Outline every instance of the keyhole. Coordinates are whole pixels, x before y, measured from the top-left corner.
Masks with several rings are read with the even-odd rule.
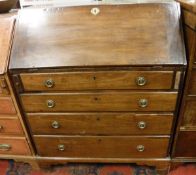
[[[93,99],[96,101],[98,101],[98,98],[96,97]]]

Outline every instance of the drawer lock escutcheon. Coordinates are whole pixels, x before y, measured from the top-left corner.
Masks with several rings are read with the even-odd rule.
[[[47,106],[48,108],[52,108],[55,107],[55,102],[52,100],[47,100]]]
[[[145,129],[146,127],[146,122],[142,121],[138,122],[138,125],[139,129]]]
[[[138,103],[140,107],[144,108],[148,106],[148,100],[146,99],[140,99]]]
[[[59,152],[60,151],[64,151],[65,150],[65,146],[63,144],[59,144],[58,147]]]
[[[52,128],[57,129],[61,126],[60,125],[59,122],[55,121],[53,121],[51,125],[52,125]]]
[[[138,145],[137,148],[138,152],[143,152],[145,149],[146,148],[142,145]]]
[[[54,87],[55,83],[52,79],[49,79],[44,82],[46,83],[44,83],[47,88],[51,88]]]
[[[140,76],[136,78],[136,83],[138,86],[142,86],[146,85],[147,81],[145,78],[145,77]]]
[[[9,151],[11,149],[11,145],[7,144],[0,144],[0,151]]]

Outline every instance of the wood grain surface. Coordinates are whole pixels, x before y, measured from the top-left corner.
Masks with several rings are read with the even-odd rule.
[[[176,146],[175,155],[176,157],[180,157],[193,158],[194,156],[194,160],[196,156],[195,147],[196,149],[196,144],[195,140],[196,136],[196,132],[194,131],[182,131],[180,132],[179,132],[178,136],[177,145],[178,145],[180,146]]]
[[[1,17],[1,14],[0,16],[0,74],[2,74],[6,72],[8,64],[9,52],[10,54],[11,41],[12,35],[14,24],[15,19],[12,17]]]
[[[10,134],[15,135],[22,135],[24,134],[23,131],[21,124],[18,118],[14,117],[11,118],[11,117],[0,116],[0,135],[4,134],[8,135],[8,134],[12,135]]]
[[[15,155],[30,155],[31,151],[30,153],[29,145],[28,145],[25,137],[15,137],[11,136],[13,137],[8,136],[10,137],[1,136],[0,139],[0,154]],[[2,144],[5,144],[10,146],[10,148],[11,149],[7,150],[1,148]]]
[[[87,92],[81,93],[83,92],[73,93],[47,93],[25,94],[21,94],[21,101],[25,112],[66,112],[71,111],[69,112],[80,111],[97,111],[101,112],[108,111],[163,111],[174,111],[176,106],[177,92],[149,92],[127,91],[106,91],[104,92]],[[148,101],[148,105],[145,107],[140,107],[139,102],[140,99],[145,99]],[[47,106],[48,100],[52,100],[54,103],[54,107],[51,108]]]
[[[169,139],[168,137],[140,137],[118,136],[87,136],[83,137],[77,136],[60,136],[56,137],[50,136],[34,136],[35,141],[37,150],[39,155],[43,156],[69,157],[75,158],[79,157],[104,158],[146,158],[151,157],[162,158],[167,156],[167,151],[168,147]],[[142,145],[145,147],[143,152],[139,152],[137,149],[137,145]],[[62,151],[58,150],[58,145],[64,145],[65,150]]]
[[[59,67],[75,67],[98,66],[136,66],[169,65],[182,65],[186,64],[183,42],[179,23],[180,13],[178,4],[174,2],[172,3],[154,3],[138,4],[116,5],[95,5],[72,7],[67,7],[47,9],[32,9],[22,10],[19,14],[11,57],[10,69],[14,69]],[[93,8],[98,8],[99,14],[93,15],[91,12]]]
[[[38,135],[55,135],[59,134],[62,135],[121,135],[162,135],[160,134],[166,135],[171,133],[171,128],[172,124],[173,116],[172,114],[145,114],[123,113],[65,113],[61,114],[61,113],[57,114],[47,113],[34,113],[36,114],[30,113],[32,114],[27,114],[29,125],[33,134]],[[139,125],[141,122],[146,124],[144,128],[140,128]],[[54,129],[53,125],[57,123],[60,126]]]
[[[196,130],[196,106],[195,108],[196,104],[196,97],[195,99],[189,100],[187,100],[185,105],[184,108],[183,119],[182,126],[186,127],[188,129]]]
[[[192,71],[190,80],[189,84],[189,88],[188,93],[192,95],[196,95],[196,69],[193,69]]]
[[[172,85],[173,77],[173,71],[94,71],[92,72],[74,72],[52,73],[46,73],[20,74],[21,80],[25,91],[54,91],[59,90],[57,91],[64,90],[85,90],[108,89],[171,89]],[[142,76],[146,82],[142,87],[137,84],[137,79]],[[45,83],[49,80],[53,82],[53,86],[48,88]]]
[[[0,114],[16,114],[16,110],[12,99],[11,97],[0,97]]]

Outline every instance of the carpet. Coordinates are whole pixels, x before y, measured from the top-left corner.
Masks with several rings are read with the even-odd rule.
[[[45,169],[40,171],[33,171],[30,166],[29,164],[21,163],[16,163],[13,161],[7,161],[4,160],[0,161],[0,175],[156,175],[156,170],[152,168],[148,167],[134,166],[135,165],[125,164],[73,164],[67,164],[63,166],[55,166],[49,169]],[[182,166],[180,166],[168,174],[170,175],[196,175],[196,164],[186,164]]]
[[[176,170],[171,171],[169,175],[196,175],[196,164],[185,164],[182,166],[180,166],[175,169]]]
[[[49,169],[45,169],[40,171],[33,171],[29,165],[28,164],[18,163],[14,163],[14,161],[0,161],[0,175],[156,175],[156,170],[152,168],[146,167],[137,166],[126,164],[117,164],[119,165],[113,164],[67,164],[63,166],[55,166]]]

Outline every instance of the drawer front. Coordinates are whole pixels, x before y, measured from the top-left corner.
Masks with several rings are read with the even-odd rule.
[[[195,32],[195,31],[186,25],[183,26],[184,30],[184,35],[185,43],[187,51],[187,59],[190,59],[191,55],[193,55],[193,49],[192,49],[194,44]],[[184,13],[184,10],[183,11]]]
[[[0,134],[10,134],[19,135],[23,134],[23,130],[21,125],[19,119],[15,118],[6,118],[0,117]]]
[[[3,89],[1,83],[2,79],[3,81],[3,76],[0,76],[0,97],[3,93]]]
[[[14,138],[8,137],[10,138],[6,137],[0,137],[0,154],[15,155],[30,155],[31,153],[27,142],[25,138],[21,137],[15,137],[17,138],[13,137]]]
[[[14,106],[14,104],[11,98],[12,97],[0,97],[0,114],[16,114],[16,110]]]
[[[2,76],[0,76],[0,96],[3,95],[4,95],[7,94],[5,95],[9,94],[9,89],[6,81],[4,77]]]
[[[193,69],[191,77],[189,84],[189,94],[193,94],[196,95],[196,69]]]
[[[181,131],[178,136],[177,144],[176,144],[177,146],[176,147],[175,156],[180,157],[196,157],[196,150],[195,152],[196,146],[196,132],[192,131]]]
[[[54,111],[58,112],[73,111],[174,111],[176,104],[177,92],[130,92],[120,92],[108,92],[86,93],[77,93],[47,94],[43,93],[39,94],[25,94],[21,95],[21,98],[24,109],[27,112],[49,112]]]
[[[33,134],[38,135],[42,135],[46,134],[50,135],[54,134],[73,135],[78,135],[76,134],[83,135],[134,135],[155,134],[159,135],[163,134],[170,134],[173,117],[171,114],[165,115],[147,114],[143,114],[117,113],[100,113],[102,114],[96,113],[69,113],[67,114],[28,114],[27,117]]]
[[[192,100],[186,101],[184,116],[183,121],[183,126],[190,128],[195,128],[196,130],[196,97],[195,100]]]
[[[153,137],[149,138],[143,137],[113,136],[97,136],[99,137],[93,136],[82,137],[78,136],[58,137],[47,136],[49,137],[43,136],[34,136],[35,141],[37,149],[39,155],[44,156],[71,157],[102,158],[134,158],[163,157],[167,157],[167,150],[168,146],[169,138],[165,138]]]
[[[39,73],[27,74],[21,74],[21,78],[23,85],[25,91],[40,91],[63,90],[81,90],[104,89],[171,89],[173,78],[173,71],[102,71],[96,72],[77,72],[55,73],[45,73],[37,74]]]

